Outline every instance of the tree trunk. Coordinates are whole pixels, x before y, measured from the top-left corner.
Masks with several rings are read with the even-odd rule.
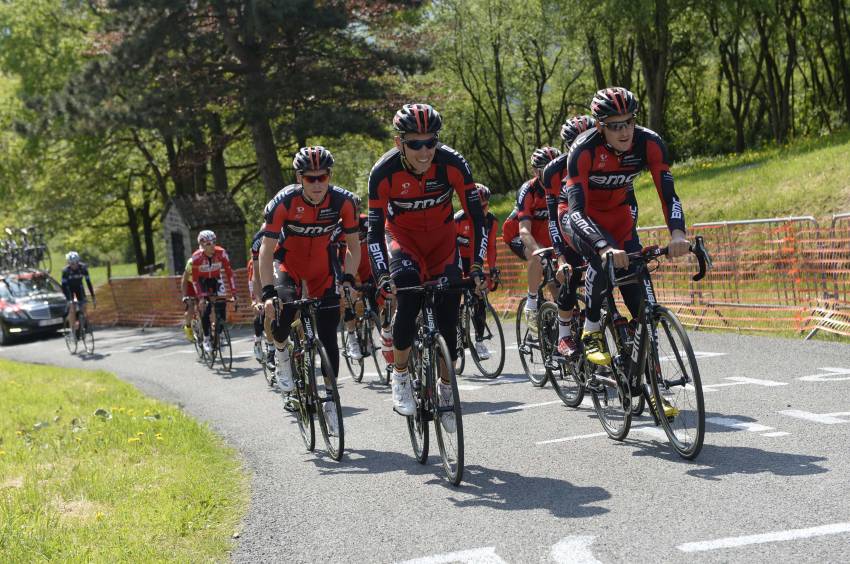
[[[210,144],[211,148],[211,153],[210,162],[214,188],[216,192],[228,193],[229,189],[224,153],[225,141],[220,116],[217,114],[213,114],[210,120],[211,140]]]
[[[154,227],[153,229],[154,216],[151,212],[151,202],[146,192],[144,199],[143,205],[141,209],[141,214],[144,240],[145,244],[145,266],[155,264]]]
[[[122,194],[122,199],[124,203],[128,219],[128,228],[130,232],[132,245],[133,247],[137,269],[137,274],[141,275],[144,273],[145,257],[142,248],[141,238],[139,232],[139,224],[136,210],[133,206],[130,196],[129,188]]]
[[[844,35],[842,31],[842,15],[845,11],[843,4],[843,0],[830,0],[830,4],[832,15],[832,20],[836,45],[839,58],[839,65],[842,78],[843,86],[845,109],[845,123],[850,123],[850,67],[848,63],[845,47]]]
[[[649,100],[649,128],[661,135],[663,128],[667,89],[666,85],[669,63],[669,54],[671,47],[669,26],[670,22],[670,8],[667,0],[655,0],[654,23],[650,26],[645,26],[638,31],[637,50],[641,62]]]

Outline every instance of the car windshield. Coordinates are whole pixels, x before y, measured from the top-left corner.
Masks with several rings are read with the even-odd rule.
[[[22,298],[42,294],[61,292],[61,288],[57,282],[45,275],[21,275],[23,276],[7,277],[0,280],[0,296],[7,299],[11,297],[18,298]]]

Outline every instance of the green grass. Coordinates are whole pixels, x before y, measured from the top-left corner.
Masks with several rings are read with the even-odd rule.
[[[674,164],[672,170],[678,195],[683,203],[688,223],[764,218],[794,215],[814,215],[822,225],[828,225],[833,213],[850,212],[850,131],[842,131],[829,136],[798,140],[789,145],[732,155],[696,159]],[[641,226],[662,225],[663,221],[660,203],[650,174],[644,171],[636,184]],[[515,194],[493,198],[491,209],[501,220],[512,210]]]
[[[179,409],[142,396],[137,390],[108,373],[63,369],[0,361],[0,562],[60,561],[99,562],[204,561],[225,561],[232,547],[232,537],[247,506],[248,484],[233,453],[207,428],[183,414]]]

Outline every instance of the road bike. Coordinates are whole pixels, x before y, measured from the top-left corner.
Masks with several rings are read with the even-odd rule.
[[[315,450],[315,432],[314,415],[318,418],[320,428],[328,453],[336,462],[342,458],[344,450],[344,430],[342,410],[335,374],[325,349],[315,332],[317,325],[316,317],[320,300],[315,298],[307,298],[285,303],[280,302],[274,298],[277,323],[281,306],[290,305],[298,309],[298,315],[293,323],[291,332],[292,346],[290,357],[294,386],[293,391],[284,396],[284,409],[295,415],[301,436],[308,451]]]
[[[455,486],[461,482],[464,470],[464,440],[461,405],[453,363],[446,342],[436,326],[435,300],[438,293],[455,292],[472,286],[473,282],[468,279],[458,283],[430,281],[418,286],[398,288],[396,294],[409,293],[422,294],[424,298],[415,336],[410,350],[409,365],[415,408],[413,415],[407,416],[407,425],[415,459],[421,464],[426,464],[429,448],[429,422],[433,422],[444,470],[449,481]],[[440,398],[437,383],[449,381],[450,398]]]
[[[381,324],[378,312],[373,309],[371,301],[368,296],[375,292],[375,285],[367,283],[355,288],[359,295],[358,299],[349,305],[355,316],[355,328],[354,335],[362,356],[358,359],[352,358],[348,352],[349,342],[349,335],[344,322],[341,322],[339,330],[342,344],[340,352],[354,381],[361,382],[364,374],[365,364],[365,358],[371,357],[381,384],[389,384],[391,368],[385,360],[381,350]],[[350,301],[347,296],[345,301]]]
[[[67,348],[71,354],[77,354],[79,343],[83,343],[83,350],[88,354],[93,354],[95,349],[94,329],[87,316],[84,309],[80,308],[78,302],[74,302],[77,306],[76,316],[77,326],[75,329],[71,327],[69,316],[66,314],[63,326],[63,335],[65,342]]]
[[[604,347],[612,359],[611,366],[598,366],[584,363],[582,371],[585,377],[584,387],[590,394],[597,414],[606,433],[615,440],[626,439],[633,418],[641,404],[636,398],[643,397],[656,425],[661,425],[674,449],[683,458],[694,459],[703,445],[705,426],[705,408],[699,368],[687,333],[675,313],[657,303],[650,275],[650,265],[669,252],[667,248],[647,247],[641,251],[629,254],[629,262],[635,264],[634,272],[617,278],[610,252],[606,259],[605,275],[609,283],[603,295],[603,310],[600,318],[604,336]],[[613,295],[613,287],[636,283],[642,292],[633,335],[625,318],[619,314]],[[711,260],[705,248],[703,238],[698,236],[690,249],[698,261],[699,269],[692,279],[699,282],[711,266]]]
[[[203,348],[203,329],[200,333],[201,343],[201,349],[203,353],[203,359],[210,369],[214,368],[217,358],[223,370],[230,371],[232,367],[232,347],[230,334],[226,323],[223,319],[219,319],[214,306],[216,302],[230,301],[235,303],[235,308],[238,308],[238,304],[232,298],[228,299],[218,296],[212,297],[208,296],[203,299],[206,303],[205,308],[210,308],[210,331],[211,335],[210,342],[210,351],[206,352]]]
[[[528,326],[525,313],[526,295],[521,299],[516,312],[515,326],[516,332],[516,340],[521,363],[528,380],[536,387],[543,387],[551,377],[553,369],[557,369],[557,365],[546,359],[547,351],[551,356],[551,351],[557,347],[557,307],[552,303],[546,300],[543,290],[548,287],[558,288],[553,246],[538,249],[531,254],[542,262],[543,270],[542,278],[537,290],[538,309],[535,315],[538,328],[538,335],[534,334]],[[554,327],[554,333],[542,329]]]
[[[464,289],[458,317],[457,332],[457,353],[456,374],[462,374],[465,367],[465,349],[469,349],[471,358],[482,375],[489,378],[497,378],[503,370],[505,359],[505,340],[499,316],[488,300],[486,291],[483,296],[478,296],[472,289]],[[477,342],[483,344],[489,354],[483,359],[476,347]],[[483,322],[476,321],[476,312],[479,320],[483,317]]]

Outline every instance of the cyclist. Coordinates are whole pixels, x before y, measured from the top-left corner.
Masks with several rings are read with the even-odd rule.
[[[194,285],[192,282],[192,257],[187,260],[181,279],[180,283],[182,299],[185,309],[184,318],[184,332],[187,338],[190,342],[194,342],[195,338],[191,325],[192,320],[197,309],[197,296]]]
[[[210,230],[202,230],[197,237],[199,248],[193,254],[191,258],[192,268],[192,279],[198,298],[206,298],[206,302],[201,314],[202,327],[204,335],[203,348],[208,355],[211,351],[210,331],[211,327],[210,316],[214,307],[217,331],[226,320],[226,302],[222,299],[213,299],[226,297],[225,282],[228,286],[233,300],[236,301],[236,291],[235,280],[228,254],[223,247],[216,245],[216,234]]]
[[[525,248],[519,233],[518,209],[515,206],[503,223],[502,228],[502,237],[504,242],[515,255],[522,260],[526,262]]]
[[[338,284],[351,289],[355,281],[354,275],[360,262],[360,252],[356,195],[330,183],[334,159],[330,151],[320,145],[300,148],[293,160],[297,183],[285,187],[267,205],[264,212],[263,238],[259,251],[259,270],[266,318],[271,328],[277,351],[275,373],[278,386],[282,393],[289,393],[294,387],[290,362],[290,329],[297,309],[290,305],[282,305],[277,323],[274,297],[284,303],[293,301],[302,295],[302,286],[306,286],[307,296],[320,299],[316,332],[329,357],[335,379],[339,366],[339,353],[336,334],[340,315]],[[348,248],[342,274],[330,240],[340,224]],[[335,402],[325,402],[322,408],[328,410],[327,420],[336,425]],[[274,264],[276,258],[279,263],[278,269]]]
[[[258,266],[259,258],[259,250],[263,237],[263,231],[258,231],[254,236],[252,240],[251,251],[251,259],[248,263],[247,268],[247,277],[249,294],[255,314],[253,323],[254,327],[254,345],[255,357],[258,362],[265,362],[272,366],[274,362],[274,349],[264,334],[264,312],[263,303],[258,291],[261,286],[259,279],[259,270]],[[264,360],[264,352],[263,342],[265,342],[268,353]]]
[[[349,294],[349,299],[345,305],[344,316],[344,322],[348,333],[347,344],[347,352],[350,358],[357,360],[364,358],[355,333],[356,323],[356,314],[352,306],[359,298],[359,293],[352,289]],[[366,214],[360,213],[358,235],[360,251],[360,260],[355,277],[357,284],[364,284],[372,281],[372,273],[366,243],[368,228],[368,222]],[[378,304],[375,291],[365,297],[370,303],[374,311],[378,312]],[[345,240],[340,240],[339,245],[339,258],[344,259],[347,247]]]
[[[548,211],[543,182],[543,171],[550,162],[562,153],[556,148],[547,146],[536,149],[531,155],[530,162],[535,176],[523,184],[518,191],[516,204],[520,236],[528,264],[527,269],[527,298],[525,308],[525,316],[530,333],[536,337],[538,331],[537,320],[537,291],[543,274],[541,260],[531,260],[534,251],[551,245],[548,223]]]
[[[674,259],[689,252],[683,208],[675,190],[665,143],[656,132],[635,124],[639,103],[634,94],[625,88],[613,87],[598,90],[591,103],[591,109],[597,122],[595,130],[580,136],[571,149],[566,183],[569,211],[562,222],[565,234],[589,263],[585,279],[587,306],[587,315],[582,338],[587,361],[600,365],[611,365],[611,357],[604,349],[600,323],[601,293],[608,283],[604,274],[602,261],[609,253],[616,269],[631,271],[627,253],[642,249],[637,233],[636,224],[629,201],[629,194],[635,177],[644,169],[649,169],[660,198],[666,223],[671,234],[669,256]],[[641,289],[633,284],[620,287],[625,304],[634,318],[638,312]],[[666,404],[663,409],[668,417],[675,415],[675,408]]]
[[[558,259],[559,266],[558,277],[562,284],[556,302],[558,306],[558,321],[559,335],[556,353],[563,358],[571,358],[577,353],[576,336],[572,335],[570,330],[573,313],[576,303],[576,291],[581,281],[581,272],[578,267],[583,266],[584,260],[572,247],[564,243],[559,224],[559,219],[566,211],[566,196],[562,189],[570,147],[580,134],[595,126],[596,121],[591,115],[569,117],[562,126],[560,134],[564,148],[564,152],[547,165],[543,174],[543,184],[546,191],[546,201],[548,213],[550,238]],[[571,274],[568,281],[563,280],[567,266],[571,267]],[[564,205],[559,212],[559,202]]]
[[[496,267],[498,221],[494,214],[489,212],[490,189],[483,184],[475,183],[484,215],[488,240],[487,253],[487,263],[490,275],[487,289],[491,291],[495,289],[499,271]],[[460,210],[454,216],[457,232],[457,243],[460,254],[464,274],[468,276],[472,261],[472,254],[473,224],[464,211]],[[485,323],[485,304],[483,300],[475,300],[472,319],[476,335],[475,349],[478,356],[482,361],[490,358],[491,354],[483,340],[483,335]]]
[[[79,253],[73,251],[69,251],[66,256],[67,265],[62,270],[61,284],[63,292],[68,302],[68,314],[70,327],[73,327],[75,332],[79,329],[76,314],[77,306],[85,315],[86,298],[83,283],[84,279],[87,285],[93,302],[96,303],[95,294],[86,263],[81,262]]]
[[[410,287],[432,279],[458,280],[461,276],[453,215],[452,196],[455,192],[473,224],[473,263],[469,269],[479,292],[484,288],[483,265],[485,259],[488,235],[484,230],[484,217],[469,165],[459,153],[438,142],[443,118],[428,104],[407,104],[396,113],[393,120],[395,147],[382,156],[372,169],[369,179],[369,226],[368,241],[374,276],[384,290],[394,294],[396,287]],[[393,328],[394,360],[392,379],[393,410],[404,416],[412,415],[415,409],[408,371],[408,359],[416,327],[416,319],[421,306],[421,296],[400,293],[396,298],[396,314]],[[455,293],[445,293],[437,304],[436,323],[448,346],[452,361],[456,360],[456,327],[460,296]],[[439,405],[446,407],[452,406],[451,384],[447,379],[447,367],[441,367],[438,387]],[[447,415],[442,422],[449,431],[453,425],[453,416]],[[385,229],[390,239],[388,253]]]

